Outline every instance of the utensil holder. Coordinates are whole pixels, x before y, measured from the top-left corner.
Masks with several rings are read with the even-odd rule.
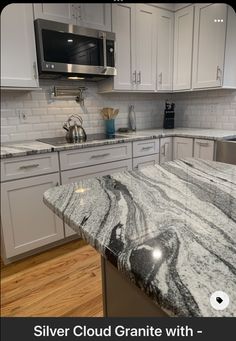
[[[107,119],[109,120],[105,120],[105,125],[106,135],[111,136],[111,135],[115,135],[115,120],[113,119]]]

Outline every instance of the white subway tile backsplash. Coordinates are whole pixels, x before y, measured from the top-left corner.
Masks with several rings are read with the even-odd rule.
[[[104,122],[100,114],[100,110],[104,107],[111,107],[119,109],[119,113],[116,119],[115,124],[116,129],[128,126],[128,109],[131,104],[135,105],[135,110],[137,118],[137,128],[139,129],[163,127],[163,120],[164,104],[166,98],[176,103],[176,126],[202,128],[220,128],[236,130],[236,91],[226,90],[201,91],[184,93],[167,94],[125,93],[97,94],[97,83],[79,84],[87,87],[85,94],[85,107],[82,107],[72,99],[68,100],[56,99],[51,100],[49,94],[49,88],[54,84],[50,81],[42,81],[40,85],[43,89],[40,91],[25,92],[19,91],[2,91],[2,101],[1,105],[2,111],[2,142],[21,140],[34,139],[44,137],[63,136],[66,132],[61,128],[64,122],[72,113],[81,115],[83,119],[83,124],[87,133],[95,133],[104,132],[105,128]],[[26,113],[26,119],[22,119],[22,113]],[[66,81],[66,85],[74,85],[78,86],[78,84],[68,83]],[[64,82],[58,82],[58,85],[65,85]]]
[[[212,90],[210,91],[202,91],[189,93],[173,94],[172,99],[176,104],[176,126],[189,127],[194,127],[236,130],[236,124],[234,118],[236,118],[236,108],[234,105],[236,97],[236,90]]]

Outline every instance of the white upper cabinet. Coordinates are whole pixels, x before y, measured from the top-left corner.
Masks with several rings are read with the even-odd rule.
[[[193,88],[217,87],[222,85],[223,75],[224,53],[226,26],[226,22],[227,6],[223,4],[201,4],[195,6],[195,16],[194,39],[193,68]]]
[[[38,81],[37,68],[36,53],[33,20],[32,4],[18,4],[14,3],[6,6],[1,13],[1,86],[4,87],[31,88],[38,87]]]
[[[111,30],[111,5],[104,3],[76,3],[72,4],[68,3],[39,3],[34,5],[34,12],[35,18],[39,18],[71,24],[79,25],[80,26],[109,31]]]
[[[111,31],[111,4],[101,3],[82,3],[77,5],[78,7],[79,5],[78,12],[79,12],[78,19],[78,24],[81,26],[97,29],[108,31]]]
[[[34,10],[34,15],[35,19],[38,18],[66,23],[71,23],[76,24],[77,18],[77,9],[73,4],[67,3],[36,3],[38,4],[33,4]]]
[[[235,64],[236,54],[236,16],[226,4],[216,4],[199,4],[195,5],[195,16],[194,39],[193,68],[193,89],[204,88],[222,87],[233,80],[234,76],[234,86],[236,86],[236,68]]]
[[[157,9],[157,23],[156,27],[157,31],[157,90],[160,91],[172,90],[173,82],[173,50],[174,18],[174,14],[168,10]]]
[[[142,4],[112,4],[112,30],[116,35],[116,49],[115,62],[117,70],[117,75],[112,79],[105,80],[105,81],[98,85],[101,91],[125,90],[142,91],[155,91],[156,87],[156,8]]]
[[[187,90],[191,89],[191,83],[192,61],[193,35],[193,18],[194,10],[193,6],[189,6],[176,12],[175,15],[175,22],[174,45],[174,71],[173,90]]]
[[[135,52],[136,61],[135,65],[132,70],[136,81],[135,86],[137,90],[155,90],[156,86],[156,9],[151,6],[141,4],[136,6],[136,20],[135,43],[136,47]]]
[[[135,41],[135,6],[131,4],[116,4],[112,6],[112,28],[116,35],[116,51],[115,60],[117,71],[117,76],[114,77],[114,89],[121,90],[132,90],[133,86],[132,73],[132,66],[134,63],[134,57],[133,52],[135,48],[134,39]]]

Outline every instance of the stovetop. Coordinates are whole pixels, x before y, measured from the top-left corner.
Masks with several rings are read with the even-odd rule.
[[[108,140],[121,139],[128,138],[128,136],[120,135],[108,135],[101,133],[97,134],[88,134],[86,140],[74,142],[72,143],[68,142],[64,136],[60,137],[47,138],[37,139],[37,141],[49,144],[53,146],[59,146],[67,144],[81,144],[87,142],[97,141],[104,140]]]

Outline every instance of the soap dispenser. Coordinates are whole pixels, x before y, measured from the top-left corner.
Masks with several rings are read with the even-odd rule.
[[[129,124],[132,131],[136,131],[136,115],[134,109],[134,105],[130,105],[129,108]]]

